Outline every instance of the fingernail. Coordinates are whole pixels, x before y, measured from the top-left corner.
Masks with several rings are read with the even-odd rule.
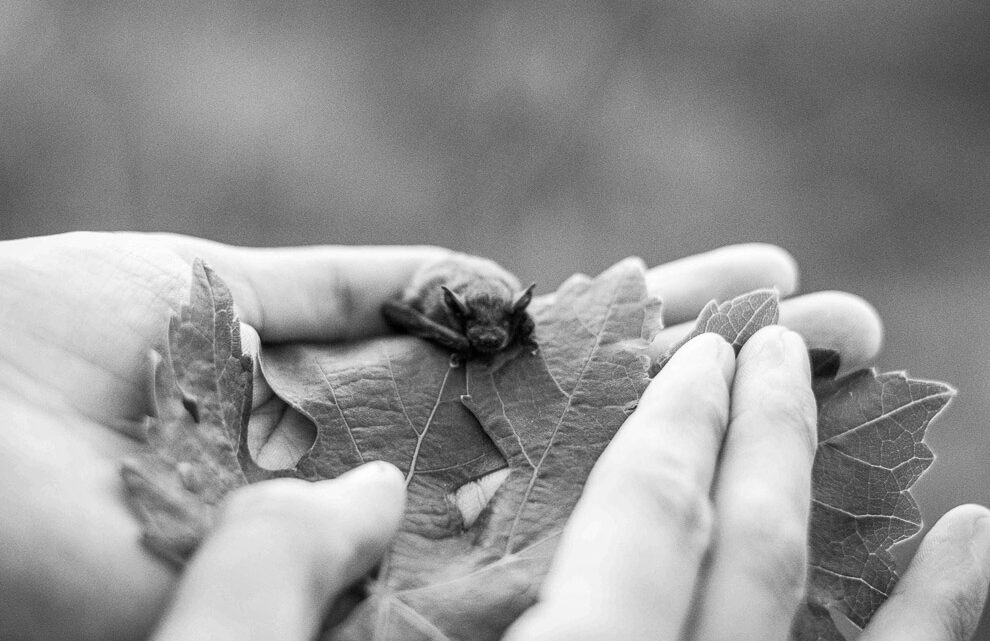
[[[756,333],[744,349],[748,349],[752,352],[749,358],[753,358],[769,367],[782,368],[787,371],[799,370],[802,380],[811,383],[811,368],[805,343],[800,335],[779,325],[772,325],[761,329]]]
[[[754,356],[771,364],[776,365],[788,361],[789,346],[784,343],[784,336],[788,331],[781,325],[770,325],[759,330],[747,343],[745,347],[750,351],[757,350]]]
[[[693,361],[716,361],[727,384],[731,384],[734,375],[735,365],[735,352],[729,343],[720,335],[713,333],[704,333],[694,338],[682,347],[675,356],[682,354]]]

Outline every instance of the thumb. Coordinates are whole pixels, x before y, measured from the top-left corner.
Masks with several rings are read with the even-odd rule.
[[[421,265],[438,260],[450,252],[441,248],[424,246],[318,246],[271,248],[255,248],[232,246],[193,237],[159,233],[156,238],[189,262],[196,257],[202,257],[218,272],[231,289],[242,320],[257,329],[263,341],[310,340],[342,340],[384,332],[386,327],[380,313],[381,304],[399,293]]]
[[[925,536],[907,570],[888,598],[874,616],[860,637],[864,641],[967,641],[973,638],[986,602],[990,575],[990,510],[980,505],[962,505],[954,508],[941,517]]]
[[[315,637],[328,606],[348,587],[370,570],[384,552],[400,523],[404,506],[404,482],[400,473],[392,466],[375,461],[332,480],[313,483],[292,479],[281,479],[249,486],[234,493],[225,507],[217,527],[186,568],[172,604],[153,638],[157,641],[208,639],[212,641],[307,641]]]

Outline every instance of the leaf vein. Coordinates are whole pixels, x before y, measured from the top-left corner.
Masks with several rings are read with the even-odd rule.
[[[404,610],[410,616],[406,619],[413,625],[419,624],[419,629],[423,632],[430,635],[437,641],[452,641],[447,635],[429,620],[409,605],[393,595],[391,599],[395,606]]]
[[[860,424],[854,427],[834,435],[821,443],[829,443],[845,435],[851,434],[855,432],[880,422],[888,418],[892,420],[896,416],[927,401],[935,399],[948,399],[952,397],[952,393],[949,390],[937,392],[912,400],[905,404],[888,411],[884,411],[879,415],[867,420]]]
[[[861,584],[871,591],[880,595],[885,599],[890,595],[872,585],[863,578],[846,575],[834,571],[817,564],[810,564],[810,567],[826,574],[828,574],[837,578],[854,582]]]
[[[905,524],[916,528],[919,524],[899,516],[891,514],[856,514],[838,507],[813,498],[811,503],[818,505],[824,509],[837,512],[855,520],[867,518],[872,518],[887,519]]]
[[[871,462],[855,455],[831,443],[825,442],[822,445],[829,448],[845,458],[862,464],[872,468],[880,469],[891,472],[914,460],[930,460],[915,456],[910,457],[898,462],[894,467],[888,467],[882,464]],[[906,487],[902,492],[907,490]]]
[[[534,470],[536,467],[529,455],[522,441],[522,438],[519,432],[512,423],[506,412],[504,400],[500,391],[497,386],[493,386],[495,395],[499,402],[501,410],[500,409],[500,414],[505,417],[511,431],[526,461]]]
[[[418,592],[433,590],[439,587],[445,587],[491,571],[495,571],[502,567],[513,563],[525,561],[524,553],[530,550],[561,536],[562,530],[557,530],[544,537],[514,552],[504,556],[491,563],[481,566],[465,574],[454,577],[450,579],[400,591],[396,594],[414,594]]]
[[[333,403],[342,421],[353,448],[357,454],[362,463],[366,462],[365,458],[360,448],[357,443],[343,410],[338,402],[334,386],[322,364],[318,359],[314,358],[314,361],[325,381],[330,392]]]
[[[388,367],[393,389],[399,402],[402,413],[411,430],[418,435],[413,422],[409,415],[403,399],[397,385],[391,357],[387,350],[382,350]]]
[[[573,404],[573,396],[569,396],[559,418],[550,435],[539,461],[534,468],[522,499],[517,510],[507,537],[505,552],[509,553],[512,548],[513,538],[523,511],[529,499],[543,464],[552,447],[557,434]],[[618,290],[613,290],[612,295],[599,331],[595,336],[595,344],[589,352],[583,363],[574,387],[575,393],[583,381],[589,366],[601,345],[603,335],[614,312]]]
[[[418,433],[417,440],[406,478],[407,487],[415,474],[416,468],[421,450],[422,444],[431,426],[442,398],[451,371],[448,367],[443,379],[435,401],[428,418],[423,428],[422,432]]]

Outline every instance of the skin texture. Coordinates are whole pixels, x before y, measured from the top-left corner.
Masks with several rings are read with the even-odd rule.
[[[191,259],[202,255],[228,283],[238,304],[246,350],[256,350],[261,340],[345,340],[388,331],[379,307],[398,296],[418,268],[449,253],[436,247],[239,249],[181,235],[75,234],[0,243],[0,487],[17,489],[0,496],[0,638],[43,639],[308,639],[341,589],[375,563],[394,531],[403,503],[401,476],[381,464],[321,483],[271,482],[234,493],[218,527],[181,579],[139,545],[139,527],[121,497],[118,461],[142,446],[127,433],[145,411],[146,351],[162,338],[166,320],[186,296]],[[644,603],[668,602],[665,619],[649,639],[673,639],[690,624],[719,635],[718,622],[692,621],[686,613],[739,611],[738,592],[745,587],[746,604],[766,613],[767,629],[743,631],[773,640],[796,603],[804,494],[759,492],[759,486],[800,487],[808,472],[806,361],[801,340],[776,328],[762,331],[736,358],[711,336],[694,340],[664,369],[594,471],[540,605],[512,634],[514,639],[546,639],[541,630],[567,630],[573,610],[565,607],[571,576],[589,592],[580,598],[612,607],[587,608],[572,639],[610,625],[618,614],[646,617],[629,622],[631,639],[657,622]],[[882,610],[909,607],[918,625],[947,621],[930,639],[959,639],[983,601],[988,561],[986,537],[974,537],[964,555],[956,553],[962,534],[985,530],[986,510],[970,505],[937,524],[922,547],[930,551],[910,568],[902,589]],[[658,349],[677,341],[680,329],[712,295],[723,299],[758,287],[777,286],[786,297],[798,281],[793,261],[778,248],[747,244],[652,269],[648,276],[652,292],[665,298],[668,329],[657,338]],[[827,293],[784,301],[781,318],[813,345],[839,350],[846,367],[871,362],[880,346],[880,320],[867,304],[848,295]],[[269,446],[293,455],[294,427],[279,420],[278,402],[259,374],[249,429],[264,432]],[[785,533],[777,537],[729,508],[735,490],[754,497]],[[768,566],[788,569],[779,585],[762,574]],[[686,546],[675,555],[644,531]],[[902,638],[871,627],[872,641]],[[766,447],[765,458],[749,462],[745,453]],[[771,385],[794,393],[755,394]],[[742,477],[757,489],[733,488]],[[653,576],[679,577],[659,586]],[[972,577],[966,581],[938,580],[950,576]],[[666,465],[652,465],[651,452]],[[595,545],[603,536],[615,545]]]

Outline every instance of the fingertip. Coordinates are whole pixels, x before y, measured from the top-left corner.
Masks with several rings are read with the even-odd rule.
[[[735,353],[732,347],[722,335],[712,332],[705,332],[691,339],[677,350],[666,367],[659,373],[663,374],[673,364],[673,371],[688,367],[706,367],[711,363],[716,365],[727,383],[731,382],[735,364]]]
[[[840,309],[851,319],[855,319],[857,329],[862,335],[862,343],[871,347],[871,351],[873,355],[879,352],[883,343],[884,336],[882,319],[877,309],[870,302],[859,296],[848,292],[829,290],[820,293],[831,297],[832,305]]]
[[[720,334],[713,332],[705,332],[693,338],[684,345],[688,350],[694,349],[701,350],[710,350],[716,353],[724,351],[723,348],[731,348],[727,340]]]
[[[754,257],[754,261],[759,264],[771,286],[777,288],[782,297],[791,295],[799,289],[800,279],[800,272],[798,263],[794,256],[782,247],[766,243],[749,243],[735,246],[738,250]]]
[[[191,638],[210,638],[219,641],[250,638],[314,639],[329,603],[370,570],[384,554],[401,521],[404,504],[404,483],[401,474],[391,465],[375,461],[328,481],[310,482],[297,479],[277,479],[240,488],[229,496],[216,527],[195,555],[184,573],[175,600],[156,637],[160,641]]]
[[[719,334],[707,332],[693,338],[680,347],[650,383],[639,402],[631,424],[656,421],[660,417],[675,419],[682,414],[707,423],[724,423],[728,417],[728,397],[736,372],[736,356],[733,347]]]
[[[811,381],[811,368],[807,344],[800,334],[781,325],[771,325],[760,329],[743,345],[740,351],[741,366],[750,367],[750,361],[754,361],[762,367],[783,367],[789,375],[796,375],[808,385]]]
[[[840,374],[867,367],[873,362],[881,350],[884,338],[883,323],[879,313],[874,306],[861,297],[843,291],[821,291],[788,300],[780,307],[780,323],[800,332],[810,348],[826,349],[838,352],[840,356]]]
[[[252,326],[240,321],[239,333],[242,353],[256,359],[260,351],[261,341],[257,331]]]
[[[929,563],[933,557],[937,557],[942,549],[947,548],[968,550],[972,557],[972,566],[984,568],[984,572],[990,577],[990,509],[979,504],[964,504],[955,507],[944,514],[934,525],[919,548],[918,553],[919,559]]]
[[[270,551],[280,546],[284,553],[306,558],[313,567],[330,568],[334,575],[330,591],[336,590],[359,576],[384,552],[399,526],[405,506],[404,480],[398,470],[390,464],[376,461],[361,466],[332,479],[311,482],[290,478],[276,479],[243,487],[231,494],[225,505],[213,538],[223,538],[240,546],[263,547]]]
[[[376,460],[361,465],[337,477],[337,482],[360,483],[399,488],[404,487],[405,477],[396,465],[386,461]]]
[[[709,299],[726,300],[755,289],[776,288],[784,297],[798,290],[799,272],[797,263],[791,254],[778,246],[762,243],[747,243],[726,246],[707,252],[679,259],[653,268],[647,272],[647,286],[651,294],[660,297],[664,303],[664,321],[669,325],[684,322],[694,317]]]
[[[758,422],[776,426],[772,440],[765,443],[767,448],[795,447],[799,444],[806,457],[796,458],[791,462],[801,461],[810,464],[817,447],[817,406],[811,385],[812,374],[807,345],[801,335],[781,325],[772,325],[758,330],[740,350],[738,370],[733,390],[732,409],[735,432],[740,432],[738,421],[749,421],[758,416]],[[806,498],[800,502],[806,506]]]
[[[968,641],[976,629],[986,602],[990,575],[990,510],[980,505],[967,504],[955,507],[940,518],[926,535],[903,577],[899,581],[890,597],[878,611],[860,638],[864,641]]]
[[[252,370],[252,389],[251,393],[252,407],[252,413],[265,403],[271,400],[274,394],[262,371],[260,355],[261,349],[261,339],[254,327],[240,321],[240,338],[242,354],[251,358]]]
[[[393,464],[383,461],[371,461],[349,471],[330,481],[324,481],[316,483],[335,492],[345,492],[360,496],[381,506],[382,517],[388,517],[388,522],[397,526],[404,510],[406,495],[406,481],[402,472]]]

